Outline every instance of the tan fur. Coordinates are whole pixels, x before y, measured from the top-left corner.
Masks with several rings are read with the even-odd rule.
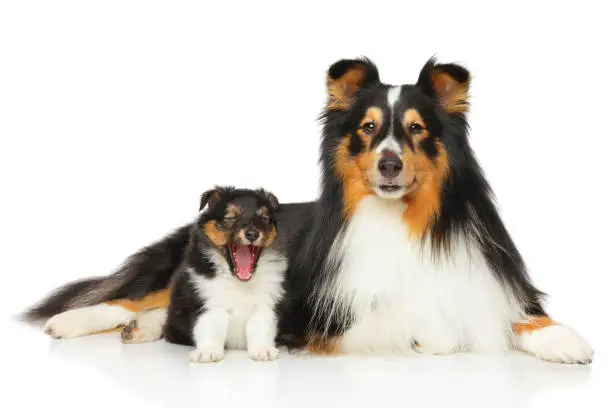
[[[329,99],[327,108],[330,110],[347,110],[350,106],[354,95],[361,87],[366,74],[366,68],[362,66],[357,66],[346,71],[340,78],[334,79],[328,77],[327,84]]]
[[[513,332],[517,335],[527,334],[540,329],[551,326],[557,324],[548,317],[544,316],[538,316],[536,317],[530,317],[527,322],[521,322],[513,324]]]
[[[259,217],[267,217],[269,216],[268,209],[265,207],[260,207],[256,212]]]
[[[457,81],[447,73],[441,72],[434,70],[431,75],[432,82],[434,90],[439,98],[440,104],[445,111],[449,113],[456,113],[465,112],[469,109],[468,98],[469,82],[461,83]]]
[[[277,237],[278,233],[277,234],[277,229],[274,227],[273,227],[268,235],[264,244],[264,247],[268,248],[269,247],[273,244]]]
[[[136,300],[126,299],[119,299],[106,302],[106,304],[120,306],[132,312],[138,312],[155,309],[161,307],[167,307],[170,302],[170,288],[169,288],[147,294],[145,297]]]
[[[376,135],[380,129],[383,122],[383,113],[381,109],[377,107],[369,107],[366,111],[364,116],[360,122],[360,129],[356,130],[358,135],[366,146],[370,144],[370,139]],[[364,124],[369,122],[373,122],[376,126],[375,132],[371,135],[367,135],[362,128]]]
[[[207,237],[212,241],[215,246],[221,246],[225,245],[229,242],[229,238],[226,233],[218,229],[216,221],[212,220],[204,224],[204,231]]]
[[[429,136],[429,132],[425,126],[425,123],[420,114],[416,109],[408,109],[404,114],[402,118],[402,125],[406,133],[410,134],[409,127],[414,124],[419,124],[423,129],[420,134],[416,134],[412,136],[413,144],[417,145],[423,140]]]
[[[366,176],[369,168],[374,165],[375,157],[375,152],[365,152],[357,156],[355,159],[351,158],[348,147],[350,139],[348,134],[343,140],[336,150],[335,165],[335,169],[343,184],[344,194],[344,209],[345,217],[349,218],[353,214],[362,198],[373,193],[368,185]]]
[[[225,217],[230,218],[238,217],[240,216],[242,211],[239,206],[238,206],[234,204],[229,204],[227,207]]]
[[[438,141],[436,145],[439,152],[435,163],[432,163],[425,153],[416,146],[415,153],[411,153],[410,149],[405,149],[402,160],[413,164],[417,182],[417,189],[403,197],[403,202],[407,204],[407,208],[404,212],[403,217],[404,221],[408,223],[411,235],[416,238],[422,238],[427,229],[436,218],[439,213],[441,205],[441,189],[449,169],[448,155],[442,143]]]
[[[341,353],[339,342],[339,338],[328,338],[320,336],[314,336],[310,338],[310,339],[306,347],[306,350],[313,354],[320,355],[337,355]]]

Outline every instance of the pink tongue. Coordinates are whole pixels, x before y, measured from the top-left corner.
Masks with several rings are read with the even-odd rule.
[[[253,264],[253,260],[251,256],[251,251],[247,245],[238,245],[235,250],[236,272],[237,277],[242,280],[246,280],[250,278],[252,273]]]

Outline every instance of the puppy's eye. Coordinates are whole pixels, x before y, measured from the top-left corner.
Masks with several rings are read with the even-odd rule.
[[[235,217],[225,217],[224,220],[225,223],[229,225],[233,225],[235,222],[236,224],[237,218]]]
[[[414,122],[416,123],[412,123],[409,128],[410,131],[416,133],[420,132],[423,130],[423,126],[418,123]]]
[[[376,127],[375,123],[370,121],[371,122],[367,122],[362,125],[362,130],[367,134],[372,134],[376,131]]]

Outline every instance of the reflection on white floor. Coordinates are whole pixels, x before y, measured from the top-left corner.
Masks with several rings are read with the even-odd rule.
[[[603,406],[604,388],[593,393],[595,384],[603,384],[604,379],[594,366],[568,366],[545,363],[524,355],[515,354],[496,358],[471,355],[409,358],[393,357],[317,357],[282,354],[278,361],[267,363],[249,361],[244,352],[229,352],[220,364],[193,364],[188,361],[189,348],[161,342],[141,345],[122,345],[115,333],[70,340],[51,340],[36,329],[11,322],[11,331],[19,336],[9,336],[9,349],[14,351],[3,359],[15,368],[11,372],[13,387],[7,391],[23,402],[23,406],[61,398],[61,405],[67,407],[83,407],[104,406],[113,401],[124,405],[149,407],[186,405],[203,407],[213,404],[217,406],[314,407],[362,405],[369,406],[387,406],[393,403],[403,406],[450,406],[491,407],[560,406],[556,401],[575,402],[583,406]],[[44,395],[37,395],[35,390],[44,390]]]

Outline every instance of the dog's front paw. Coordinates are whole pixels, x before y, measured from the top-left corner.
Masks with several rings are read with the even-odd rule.
[[[444,339],[437,339],[443,341],[433,341],[432,339],[428,339],[426,342],[416,341],[416,339],[413,343],[413,350],[420,354],[427,355],[446,355],[453,354],[456,350],[458,348],[455,342],[451,341],[444,341]]]
[[[206,347],[202,348],[198,348],[190,353],[190,361],[196,363],[206,363],[217,362],[221,361],[224,357],[224,349],[215,347]]]
[[[162,339],[162,332],[161,328],[156,326],[144,325],[140,327],[138,322],[135,318],[121,330],[121,341],[126,344],[132,344],[152,342]]]
[[[248,348],[248,354],[250,358],[256,361],[273,361],[279,357],[279,350],[272,345],[268,346],[253,346]]]
[[[571,364],[586,364],[591,363],[593,356],[593,350],[587,341],[571,328],[563,325],[553,325],[520,335],[519,340],[521,349],[532,354],[541,359],[553,362]]]

